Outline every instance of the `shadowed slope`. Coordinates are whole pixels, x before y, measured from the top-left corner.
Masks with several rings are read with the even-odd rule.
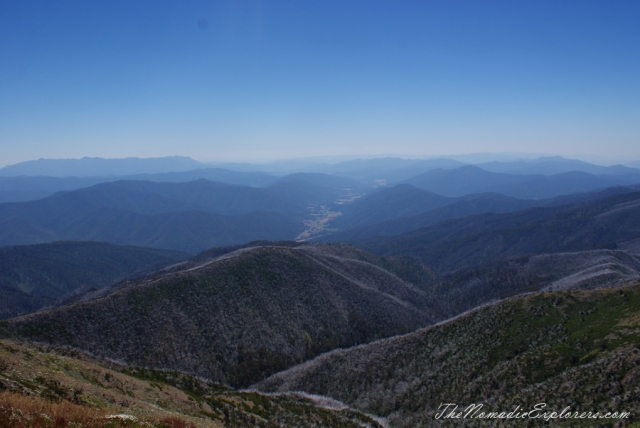
[[[631,412],[626,424],[637,418],[640,407],[637,397],[640,390],[640,355],[637,346],[640,336],[640,326],[637,315],[640,310],[640,286],[636,285],[606,290],[544,293],[520,297],[482,308],[452,320],[405,336],[387,339],[346,350],[335,351],[276,375],[257,385],[263,391],[298,390],[331,396],[364,411],[386,417],[393,426],[406,427],[441,425],[447,421],[435,421],[434,416],[441,403],[457,403],[461,409],[473,403],[482,403],[485,411],[511,411],[519,405],[523,410],[532,410],[537,403],[546,403],[548,410],[560,411],[568,405],[572,411]],[[510,421],[509,426],[530,426],[541,421]],[[479,426],[496,426],[496,419],[472,421]],[[620,420],[597,420],[599,426],[612,426]],[[459,426],[461,421],[449,421],[447,426]]]
[[[503,214],[480,214],[459,219],[453,219],[397,236],[370,238],[354,242],[357,246],[376,253],[386,255],[409,255],[417,258],[437,272],[445,272],[467,267],[486,264],[503,258],[531,254],[580,251],[602,248],[616,248],[617,243],[629,240],[640,235],[640,192],[630,192],[566,206],[538,208]]]
[[[44,244],[0,248],[0,319],[13,317],[38,310],[63,298],[84,290],[98,289],[109,286],[133,276],[186,257],[186,253],[148,248],[121,246],[97,242],[58,242],[50,244]]]
[[[188,266],[185,270],[140,280],[103,298],[10,320],[7,327],[10,334],[42,342],[68,345],[136,365],[180,370],[236,385],[247,385],[275,372],[337,347],[344,347],[410,331],[433,322],[438,318],[425,310],[425,293],[379,267],[355,258],[342,249],[326,251],[316,246],[302,246],[295,248],[271,247],[246,248],[229,255]]]

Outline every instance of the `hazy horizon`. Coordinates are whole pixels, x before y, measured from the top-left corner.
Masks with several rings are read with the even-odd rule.
[[[317,157],[439,157],[482,152],[505,153],[543,153],[607,164],[638,161],[640,128],[640,33],[637,29],[640,3],[633,1],[546,1],[366,2],[224,1],[163,2],[3,2],[0,9],[0,94],[0,145],[4,165],[41,158],[188,156],[204,162],[266,162],[282,159]]]
[[[269,159],[261,161],[255,161],[248,159],[213,160],[199,159],[178,154],[163,156],[125,156],[115,157],[85,156],[65,158],[46,158],[42,157],[10,163],[0,163],[0,168],[27,162],[42,160],[80,160],[85,158],[111,160],[134,159],[149,159],[169,157],[185,157],[210,166],[221,166],[244,165],[267,166],[285,163],[334,164],[342,162],[357,160],[366,160],[390,158],[395,158],[409,160],[451,159],[470,164],[478,164],[488,162],[506,162],[522,160],[534,160],[542,158],[561,158],[569,160],[576,160],[600,166],[624,165],[637,164],[640,159],[612,160],[594,156],[561,156],[556,154],[544,153],[509,152],[477,152],[473,153],[425,156],[417,155],[401,155],[390,153],[385,153],[378,155],[354,155],[336,156],[326,155]]]

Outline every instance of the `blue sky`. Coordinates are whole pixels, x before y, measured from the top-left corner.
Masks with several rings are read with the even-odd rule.
[[[461,1],[252,0],[218,1],[22,1],[0,0],[0,161],[2,165],[38,158],[110,157],[183,155],[206,161],[255,161],[311,156],[373,156],[377,155],[432,156],[478,152],[531,152],[616,161],[640,160],[640,1],[485,0]]]

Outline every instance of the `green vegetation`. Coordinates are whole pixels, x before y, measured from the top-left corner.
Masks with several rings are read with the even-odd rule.
[[[620,421],[599,420],[594,426],[612,426],[619,421],[626,426],[640,415],[640,378],[638,366],[640,362],[640,284],[605,290],[550,292],[518,297],[474,311],[458,319],[411,334],[344,351],[336,351],[274,376],[258,385],[259,389],[269,391],[299,390],[333,397],[364,411],[386,417],[396,426],[430,426],[439,404],[452,402],[465,406],[479,402],[492,411],[513,409],[518,405],[529,410],[538,403],[546,403],[548,408],[560,410],[568,406],[574,411],[631,412],[631,418]],[[494,426],[495,421],[485,422],[475,420],[471,426]],[[564,421],[562,426],[576,426],[575,421]],[[513,426],[532,426],[526,421]]]
[[[334,409],[315,404],[313,399],[298,395],[266,395],[255,392],[236,391],[230,388],[180,373],[128,367],[95,359],[81,353],[63,356],[66,350],[41,347],[3,340],[0,344],[0,425],[7,428],[38,427],[136,428],[140,427],[169,428],[276,427],[291,426],[315,428],[325,427],[348,428],[365,426],[375,428],[381,426],[368,416],[347,408]]]
[[[384,260],[389,267],[407,270],[407,263],[383,259],[346,246],[291,245],[283,242],[283,246],[268,246],[238,250],[219,259],[191,261],[178,270],[158,273],[129,283],[124,287],[102,298],[35,314],[27,318],[9,320],[2,332],[8,336],[82,349],[97,355],[127,362],[133,365],[185,372],[235,386],[247,386],[270,375],[335,348],[346,347],[412,331],[437,321],[437,317],[425,309],[425,294],[376,263]]]

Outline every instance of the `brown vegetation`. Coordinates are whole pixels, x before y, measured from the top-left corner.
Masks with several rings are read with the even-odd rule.
[[[168,416],[158,420],[154,419],[144,420],[125,414],[114,414],[102,409],[80,405],[66,401],[52,402],[36,396],[26,396],[21,394],[5,391],[0,393],[0,426],[4,428],[65,428],[69,427],[98,428],[125,428],[146,427],[169,428],[196,428],[196,424],[174,416]]]

